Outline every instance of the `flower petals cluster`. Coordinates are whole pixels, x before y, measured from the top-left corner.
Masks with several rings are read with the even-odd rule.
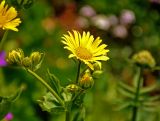
[[[0,28],[1,28],[5,30],[5,29],[9,29],[14,31],[18,31],[18,29],[16,28],[21,22],[20,18],[16,18],[17,16],[17,12],[15,8],[13,7],[8,8],[8,5],[5,5],[5,0],[3,0],[0,4]]]
[[[83,31],[82,36],[78,31],[74,30],[73,29],[73,33],[72,33],[68,31],[68,34],[64,34],[62,38],[62,43],[66,45],[65,46],[64,48],[70,51],[71,53],[69,56],[69,58],[73,58],[74,57],[83,62],[87,65],[93,70],[94,70],[93,63],[97,63],[101,64],[100,60],[101,61],[106,61],[110,58],[107,56],[107,52],[109,52],[109,50],[105,48],[108,46],[105,44],[101,44],[102,40],[98,36],[95,40],[93,36],[93,35],[90,34],[90,32],[84,32]]]

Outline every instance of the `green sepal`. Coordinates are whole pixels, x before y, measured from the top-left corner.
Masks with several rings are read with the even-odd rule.
[[[6,115],[10,108],[13,102],[15,102],[19,97],[22,91],[20,88],[17,92],[10,96],[8,96],[4,97],[0,96],[0,119],[3,119],[5,115]]]

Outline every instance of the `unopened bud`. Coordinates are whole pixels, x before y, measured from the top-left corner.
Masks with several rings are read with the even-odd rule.
[[[138,53],[134,55],[133,54],[132,60],[137,64],[144,67],[145,66],[152,68],[156,65],[155,59],[153,57],[149,51],[145,50],[144,50],[142,51],[141,51]]]
[[[98,70],[96,72],[95,70],[92,74],[93,78],[99,78],[100,76],[103,72],[104,71]]]
[[[8,54],[7,59],[6,59],[9,64],[21,64],[22,60],[24,57],[24,53],[22,49],[18,48],[18,49],[11,50]]]
[[[32,66],[32,62],[30,58],[29,57],[25,57],[24,59],[23,57],[22,64],[25,68],[31,68]]]
[[[70,92],[76,92],[80,89],[79,86],[78,86],[75,84],[70,84],[66,86],[66,89]]]
[[[39,64],[40,63],[42,59],[42,54],[44,53],[36,52],[32,52],[30,56],[31,61],[32,59],[32,64],[35,65]]]
[[[101,62],[97,63],[94,63],[93,65],[95,72],[97,70],[101,70],[102,67],[100,66],[102,66],[101,63]]]
[[[84,89],[87,89],[92,87],[94,83],[94,81],[90,73],[89,72],[85,72],[82,76],[79,81],[79,85]]]

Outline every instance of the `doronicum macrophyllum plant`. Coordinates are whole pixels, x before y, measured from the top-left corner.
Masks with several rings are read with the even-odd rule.
[[[71,81],[72,82],[64,86],[60,85],[63,80],[61,80],[49,71],[49,68],[47,71],[48,79],[50,80],[45,80],[36,73],[36,70],[39,69],[44,58],[44,53],[37,51],[31,53],[30,56],[25,56],[25,54],[23,54],[23,50],[19,49],[12,50],[8,53],[7,60],[10,64],[16,64],[25,69],[28,73],[32,75],[46,87],[48,91],[47,92],[42,98],[37,101],[43,110],[53,113],[61,113],[65,112],[66,116],[64,121],[76,121],[80,120],[84,121],[85,119],[85,108],[83,104],[83,100],[85,95],[89,89],[93,86],[94,82],[94,79],[99,77],[98,76],[102,73],[102,66],[101,61],[106,61],[110,58],[106,55],[109,51],[106,44],[102,44],[102,40],[98,36],[95,40],[93,36],[89,33],[91,32],[83,32],[82,35],[77,31],[73,29],[73,32],[68,32],[68,34],[64,34],[62,38],[62,42],[65,46],[64,48],[70,51],[69,58],[74,58],[78,64],[76,79]],[[74,108],[75,112],[76,109],[76,113],[72,113]],[[80,65],[84,63],[85,67]],[[70,115],[73,114],[75,115]]]

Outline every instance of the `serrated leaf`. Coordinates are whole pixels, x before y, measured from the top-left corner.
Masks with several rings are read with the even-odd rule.
[[[50,84],[53,90],[54,89],[56,92],[57,93],[60,95],[60,93],[62,90],[62,86],[60,85],[60,81],[53,73],[52,75],[48,69],[47,72],[50,80]]]

